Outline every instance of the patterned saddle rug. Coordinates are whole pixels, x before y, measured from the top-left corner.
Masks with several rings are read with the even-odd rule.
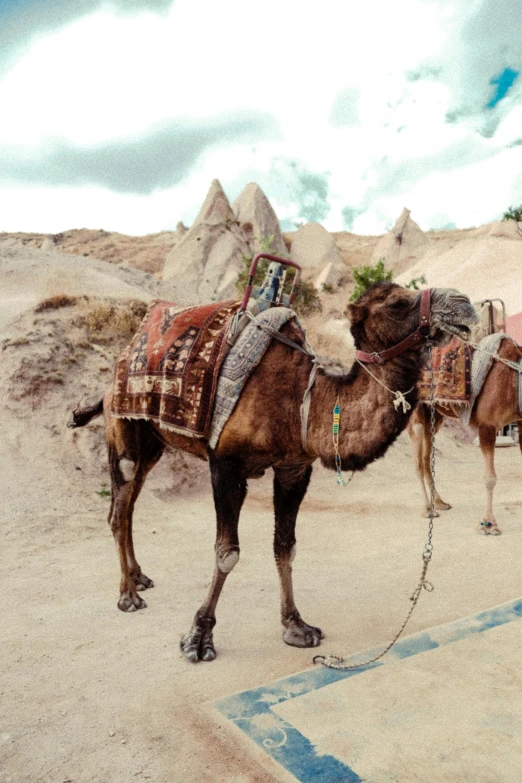
[[[151,420],[163,428],[189,436],[203,438],[209,433],[220,368],[229,347],[225,340],[231,320],[240,306],[240,302],[224,302],[195,307],[181,307],[172,303],[159,301],[152,303],[138,331],[117,362],[115,373],[115,389],[111,411],[116,417]]]
[[[471,376],[473,348],[463,343],[454,337],[445,348],[434,348],[432,354],[433,365],[435,373],[435,401],[441,405],[467,405],[471,395]],[[429,402],[431,398],[431,374],[428,368],[424,368],[418,383],[419,402]]]

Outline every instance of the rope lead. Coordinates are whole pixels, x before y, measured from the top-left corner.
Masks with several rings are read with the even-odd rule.
[[[435,484],[435,378],[431,343],[428,343],[430,377],[431,433],[430,468],[431,479],[430,486],[430,505],[428,535],[422,557],[423,561],[422,573],[416,588],[410,597],[411,605],[401,626],[395,636],[382,651],[373,657],[361,663],[353,664],[348,664],[343,657],[318,655],[313,657],[313,664],[319,663],[325,667],[343,671],[357,669],[371,665],[385,656],[396,643],[403,633],[423,591],[432,592],[435,586],[425,578],[432,558],[433,550],[432,537],[433,531]],[[333,440],[336,451],[336,463],[338,471],[338,478],[337,483],[344,482],[340,470],[340,460],[338,447],[340,412],[339,398],[338,397],[334,408],[333,431]],[[396,410],[402,403],[404,414],[410,407],[401,392],[392,392],[388,389],[396,397],[394,404]],[[368,370],[367,370],[383,387],[388,388]]]

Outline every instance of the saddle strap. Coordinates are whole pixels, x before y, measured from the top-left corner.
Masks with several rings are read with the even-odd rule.
[[[309,453],[308,446],[308,438],[307,440],[309,414],[311,402],[311,394],[315,379],[318,367],[319,366],[314,357],[311,373],[309,377],[309,382],[305,392],[300,410],[301,426],[301,440],[303,448],[306,453]]]
[[[256,327],[263,330],[272,337],[294,349],[298,350],[306,355],[314,357],[313,355],[306,347],[302,346],[286,337],[277,330],[267,324],[255,323]],[[254,322],[254,317],[247,311],[248,317]]]
[[[518,361],[517,384],[517,394],[518,408],[518,412],[522,417],[522,354]]]

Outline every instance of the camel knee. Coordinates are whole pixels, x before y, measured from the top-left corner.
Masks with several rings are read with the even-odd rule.
[[[238,562],[240,554],[239,548],[235,548],[216,552],[216,563],[217,567],[222,573],[227,574],[231,572]]]
[[[118,463],[120,472],[123,478],[126,483],[131,481],[135,478],[137,470],[137,466],[134,461],[125,457],[120,458]]]
[[[278,567],[284,567],[291,566],[296,556],[297,547],[295,543],[288,545],[282,545],[280,543],[274,547],[274,554],[276,563]]]

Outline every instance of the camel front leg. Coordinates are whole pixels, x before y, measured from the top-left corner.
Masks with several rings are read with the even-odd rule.
[[[408,426],[408,432],[412,447],[413,457],[416,474],[420,485],[423,499],[422,512],[423,517],[429,511],[430,503],[424,479],[424,466],[423,449],[425,422],[419,406],[413,413]]]
[[[247,488],[246,479],[241,476],[241,466],[237,460],[217,458],[211,452],[209,456],[213,492],[217,521],[217,533],[215,547],[216,564],[212,581],[207,597],[196,613],[191,629],[180,641],[180,648],[185,658],[191,662],[215,660],[216,653],[213,641],[213,629],[216,623],[215,611],[222,589],[227,577],[239,560],[238,522],[242,505],[246,496]]]
[[[424,428],[422,446],[422,460],[423,482],[428,490],[431,488],[431,451],[432,445],[431,422],[431,412],[427,405],[424,409],[424,419],[423,426]],[[434,484],[434,495],[433,499],[435,512],[451,509],[451,505],[442,499]],[[443,415],[436,410],[434,423],[435,433],[439,432],[443,419]],[[429,496],[425,490],[426,504],[424,516],[429,518],[430,510],[430,503]],[[438,518],[438,512],[433,515]]]
[[[495,426],[479,425],[479,438],[480,446],[484,459],[484,478],[487,494],[486,509],[484,519],[478,526],[476,530],[485,535],[501,535],[501,531],[496,522],[493,512],[493,494],[497,479],[494,464],[494,458],[496,438],[496,430]]]
[[[274,469],[274,501],[275,515],[274,554],[280,582],[281,608],[281,620],[284,627],[283,640],[290,645],[300,647],[314,647],[319,645],[324,636],[320,628],[308,625],[301,617],[294,600],[292,578],[292,565],[296,550],[295,527],[298,510],[307,490],[312,470],[311,466],[298,469]]]

